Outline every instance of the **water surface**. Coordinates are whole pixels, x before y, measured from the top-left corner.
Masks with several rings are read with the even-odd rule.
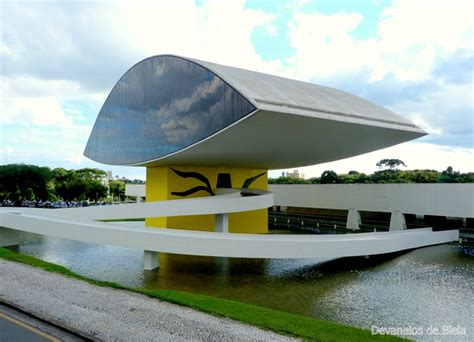
[[[117,282],[127,286],[151,289],[172,289],[204,294],[235,300],[290,312],[367,328],[373,326],[417,326],[427,330],[430,325],[441,328],[446,325],[459,326],[467,329],[468,336],[420,336],[420,340],[473,340],[474,286],[474,258],[461,254],[456,244],[434,246],[401,253],[369,258],[347,258],[331,260],[315,259],[250,259],[203,257],[161,254],[159,270],[153,271],[143,271],[143,252],[139,250],[103,245],[92,244],[22,233],[21,253],[35,256],[41,259],[63,265],[80,274],[96,279]]]

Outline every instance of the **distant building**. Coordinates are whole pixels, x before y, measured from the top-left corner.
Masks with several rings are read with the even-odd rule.
[[[101,182],[104,186],[108,187],[110,181],[114,180],[113,174],[112,171],[107,171],[105,176],[101,177]]]
[[[305,179],[305,175],[303,173],[299,173],[299,171],[295,169],[293,172],[282,172],[282,177],[286,177],[300,179]]]

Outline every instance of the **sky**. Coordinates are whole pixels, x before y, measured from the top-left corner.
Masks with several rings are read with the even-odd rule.
[[[100,164],[83,157],[83,151],[95,120],[106,97],[116,82],[132,65],[149,56],[170,53],[263,72],[346,90],[388,108],[410,120],[428,132],[428,136],[382,150],[334,162],[297,168],[308,177],[319,176],[325,169],[345,173],[351,170],[371,173],[377,170],[376,163],[383,158],[396,158],[404,161],[410,169],[428,169],[443,170],[450,166],[463,172],[474,171],[474,2],[458,0],[392,0],[333,0],[297,1],[245,0],[102,1],[0,1],[0,62],[1,164],[20,163],[70,168],[97,167],[130,178],[145,179],[145,169],[138,167],[119,167]],[[273,170],[269,176],[279,176],[283,170]]]

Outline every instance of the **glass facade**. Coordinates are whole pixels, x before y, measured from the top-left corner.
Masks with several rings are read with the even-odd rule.
[[[110,164],[136,164],[159,158],[187,147],[219,131],[255,110],[254,106],[238,92],[209,70],[193,62],[179,57],[169,56],[157,56],[145,60],[132,67],[117,83],[104,104],[95,123],[84,153],[88,157],[99,162]]]

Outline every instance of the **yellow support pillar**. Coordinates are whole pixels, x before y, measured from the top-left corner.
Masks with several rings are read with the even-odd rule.
[[[213,192],[219,187],[241,188],[246,180],[262,173],[265,173],[253,181],[249,187],[251,189],[268,190],[268,170],[248,168],[191,166],[165,166],[161,167],[147,167],[146,201],[154,201],[178,199],[210,196],[209,192],[201,190],[188,195],[182,193],[197,186],[206,186],[204,182],[192,177],[185,178],[177,174],[173,169],[179,172],[195,172],[206,177]],[[193,216],[146,218],[146,226],[153,227],[207,231],[215,231],[215,215],[197,215]],[[266,208],[247,212],[229,214],[228,220],[229,232],[234,233],[268,233],[268,213]]]

